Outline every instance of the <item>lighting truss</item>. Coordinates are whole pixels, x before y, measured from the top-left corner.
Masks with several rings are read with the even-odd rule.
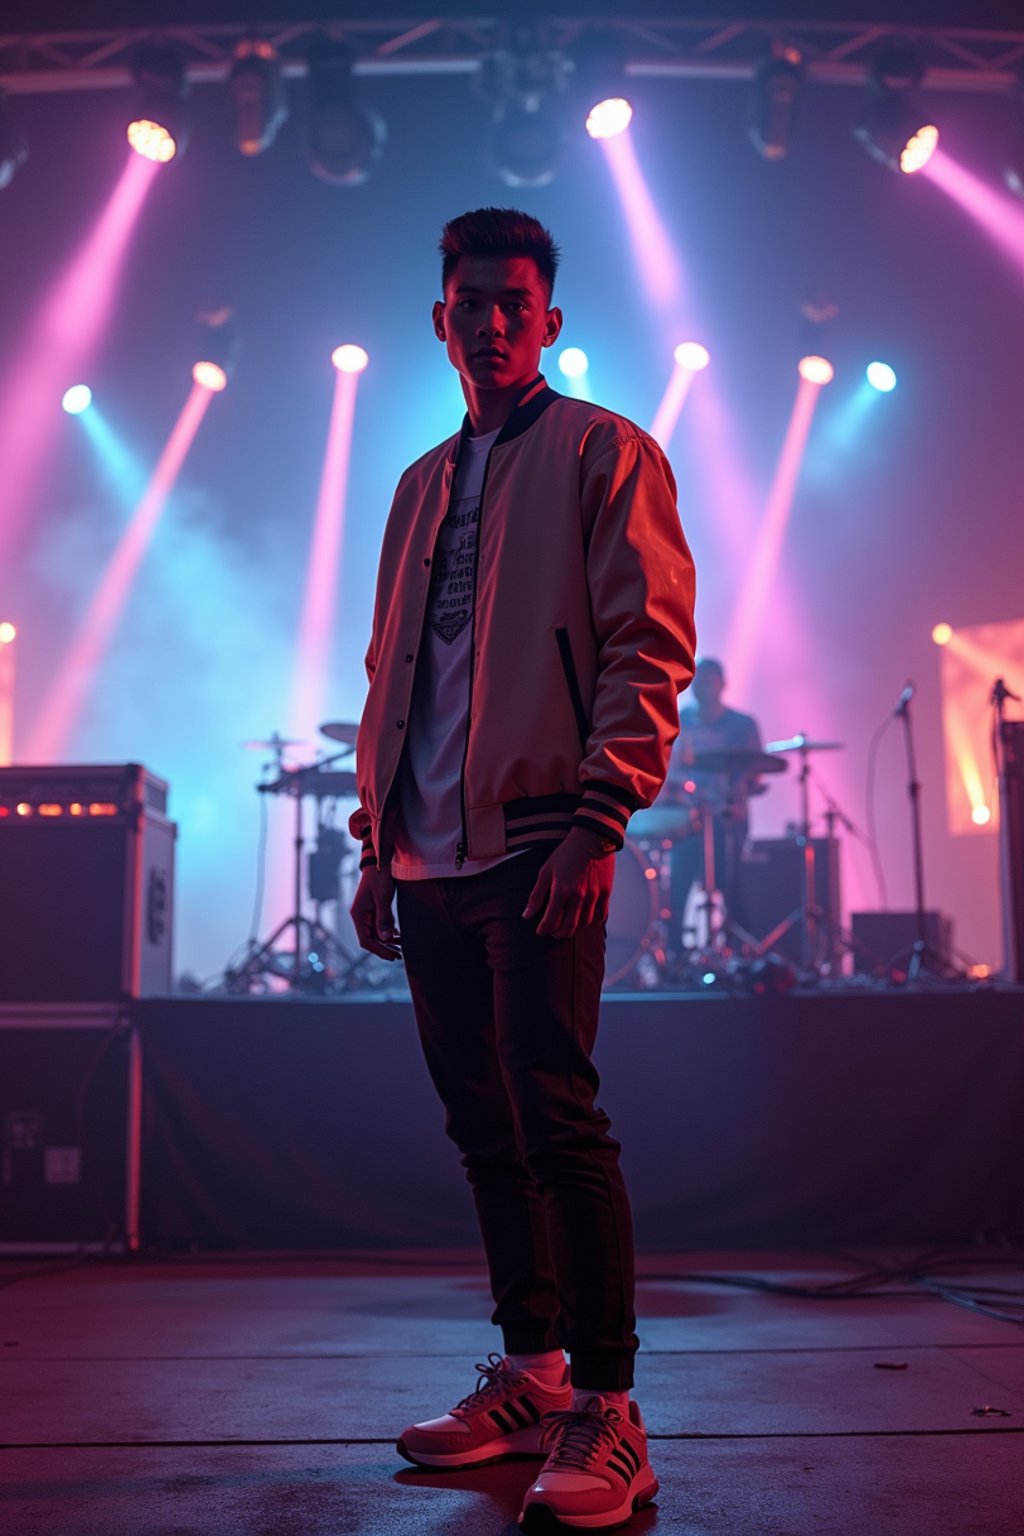
[[[570,55],[595,33],[613,29],[621,39],[628,77],[753,79],[771,41],[781,35],[803,55],[806,81],[829,85],[864,85],[878,49],[897,42],[912,44],[922,55],[924,89],[972,92],[1003,92],[1012,86],[1024,62],[1024,23],[1016,27],[874,24],[836,20],[738,19],[722,15],[696,19],[607,13],[594,21],[578,16],[550,17],[536,25],[544,46]],[[477,72],[483,59],[506,48],[516,29],[504,15],[434,16],[411,22],[407,11],[403,18],[352,15],[341,22],[293,19],[279,25],[254,26],[247,20],[202,26],[164,26],[152,21],[147,27],[0,33],[0,87],[17,94],[117,88],[130,85],[132,52],[155,32],[181,49],[191,83],[215,83],[229,78],[235,46],[246,37],[263,36],[278,53],[285,77],[305,76],[307,55],[314,38],[330,37],[350,45],[357,55],[355,73],[369,75],[466,74]]]

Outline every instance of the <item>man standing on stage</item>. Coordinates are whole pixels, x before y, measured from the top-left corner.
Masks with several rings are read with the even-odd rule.
[[[541,350],[557,341],[563,317],[550,303],[559,251],[537,220],[514,210],[480,209],[449,222],[441,238],[443,298],[433,305],[433,326],[460,378],[468,410],[460,432],[412,464],[399,481],[384,537],[367,667],[370,683],[357,746],[360,807],[350,822],[365,851],[352,914],[362,947],[387,959],[404,958],[423,1050],[473,1191],[505,1353],[481,1367],[477,1387],[444,1416],[408,1427],[397,1444],[406,1459],[433,1468],[463,1468],[514,1456],[548,1455],[519,1517],[526,1531],[620,1523],[657,1493],[639,1409],[630,1399],[635,1348],[632,1214],[591,1057],[596,1035],[613,859],[633,810],[651,803],[661,786],[678,726],[677,697],[693,673],[693,565],[681,530],[671,470],[655,442],[634,424],[599,407],[555,394],[537,371]]]

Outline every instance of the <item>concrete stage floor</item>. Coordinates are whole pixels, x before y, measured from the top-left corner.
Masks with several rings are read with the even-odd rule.
[[[396,1457],[391,1443],[407,1422],[443,1411],[474,1385],[473,1365],[496,1346],[482,1267],[474,1253],[394,1253],[88,1262],[77,1267],[0,1263],[3,1431],[0,1458],[0,1530],[15,1536],[390,1536],[427,1532],[447,1536],[510,1536],[534,1463],[513,1463],[457,1475],[422,1475]],[[785,1296],[693,1276],[758,1277],[804,1286],[840,1280],[881,1262],[900,1265],[913,1255],[707,1254],[642,1260],[638,1388],[663,1489],[657,1505],[635,1518],[631,1530],[685,1536],[1019,1536],[1024,1527],[1024,1331],[902,1284],[883,1296],[845,1300]],[[940,1273],[948,1286],[1007,1288],[1024,1300],[1024,1254],[983,1267],[967,1252]],[[987,1295],[989,1305],[1012,1309],[1013,1297]]]

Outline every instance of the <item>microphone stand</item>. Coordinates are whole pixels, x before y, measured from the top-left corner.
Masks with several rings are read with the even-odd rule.
[[[951,974],[962,975],[949,959],[927,943],[926,926],[920,798],[921,785],[918,779],[914,733],[910,707],[911,695],[909,690],[905,690],[893,713],[902,721],[908,776],[908,795],[910,803],[914,875],[916,935],[907,972],[908,983],[919,980],[924,972],[936,978],[947,978]]]

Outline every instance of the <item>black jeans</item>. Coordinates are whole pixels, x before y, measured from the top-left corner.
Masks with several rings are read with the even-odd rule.
[[[528,1353],[562,1346],[569,1351],[573,1384],[602,1390],[627,1390],[632,1384],[635,1338],[633,1233],[630,1207],[608,1118],[594,1102],[600,1080],[590,1058],[596,1035],[604,960],[604,924],[591,924],[566,941],[536,936],[536,922],[520,915],[548,849],[537,848],[471,877],[398,883],[398,914],[406,969],[428,1069],[445,1107],[447,1133],[459,1148],[475,1200],[496,1306],[491,1320],[501,1327],[507,1353]]]

